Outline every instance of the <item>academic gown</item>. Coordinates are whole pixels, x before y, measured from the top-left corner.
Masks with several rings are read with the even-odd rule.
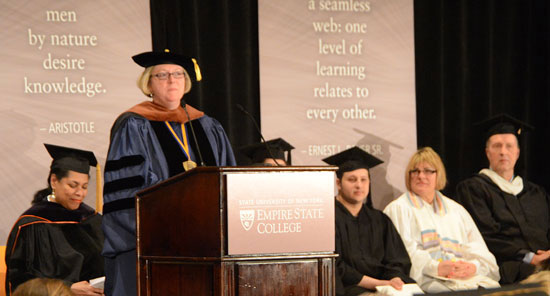
[[[192,121],[193,129],[196,135],[197,144],[192,136],[189,122],[181,107],[173,111],[166,111],[151,102],[144,102],[124,113],[116,120],[111,131],[111,140],[105,170],[103,227],[105,238],[103,253],[106,259],[106,273],[105,291],[106,295],[136,295],[136,232],[135,193],[185,171],[181,162],[188,160],[187,156],[164,122],[166,120],[184,144],[183,135],[185,131],[191,159],[200,165],[196,148],[198,144],[204,163],[209,166],[232,166],[236,165],[231,146],[223,128],[218,121],[187,105]]]
[[[335,209],[336,233],[336,251],[339,255],[336,260],[336,285],[337,295],[358,295],[369,290],[357,286],[364,275],[383,280],[389,280],[395,277],[399,277],[406,283],[415,283],[409,276],[411,263],[404,245],[391,220],[381,211],[363,205],[357,217],[353,216],[340,202],[336,201]]]
[[[54,202],[43,201],[34,205],[21,215],[10,232],[8,239],[5,258],[7,267],[6,284],[6,292],[9,296],[15,288],[26,281],[35,278],[50,278],[61,279],[69,286],[76,282],[90,280],[104,275],[104,262],[101,252],[103,244],[103,233],[101,229],[102,216],[85,204],[81,204],[77,210],[69,210]]]
[[[489,249],[495,256],[500,268],[501,284],[510,284],[524,279],[533,272],[534,266],[522,261],[526,253],[550,249],[550,198],[542,187],[524,180],[524,189],[516,196],[504,192],[488,177],[481,173],[459,183],[457,187],[457,199],[469,212],[475,221]]]

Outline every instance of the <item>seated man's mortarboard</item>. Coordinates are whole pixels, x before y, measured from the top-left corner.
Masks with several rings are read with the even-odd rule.
[[[157,52],[153,51],[149,52],[144,52],[133,56],[132,59],[139,65],[145,68],[161,64],[174,64],[182,66],[188,73],[193,81],[202,81],[202,76],[197,61],[193,58],[186,57],[180,54],[172,53],[167,49],[165,49],[164,52]]]
[[[368,153],[362,149],[356,146],[353,147],[333,155],[322,160],[328,164],[338,166],[339,168],[336,172],[336,174],[339,179],[342,177],[343,173],[363,168],[368,170],[384,162],[376,157]]]
[[[273,158],[283,160],[285,161],[287,165],[291,165],[291,151],[295,148],[283,139],[281,138],[277,138],[265,142],[265,143],[262,142],[256,143],[242,147],[239,150],[251,160],[255,164],[260,164],[264,163],[264,160]],[[285,157],[285,153],[287,153],[287,157]]]
[[[68,170],[84,174],[89,175],[90,166],[96,167],[96,212],[102,212],[102,193],[101,170],[100,166],[93,152],[91,151],[82,150],[73,148],[43,143],[45,146],[48,152],[53,159],[50,168],[51,172],[56,169]]]
[[[525,122],[515,118],[507,114],[500,114],[490,118],[474,124],[474,126],[479,126],[480,130],[485,132],[484,139],[485,143],[492,136],[496,134],[511,134],[515,135],[518,139],[522,132],[532,130],[534,129],[534,127]]]

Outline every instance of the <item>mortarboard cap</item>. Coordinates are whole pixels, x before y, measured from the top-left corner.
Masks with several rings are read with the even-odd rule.
[[[496,134],[512,134],[517,137],[524,131],[534,130],[534,127],[526,123],[507,114],[499,114],[488,119],[482,121],[473,125],[479,126],[481,130],[485,131],[484,141],[486,141],[492,136]]]
[[[291,151],[295,148],[283,139],[281,138],[277,138],[265,142],[265,143],[262,142],[256,143],[242,147],[238,149],[255,163],[262,163],[265,159],[270,158],[281,159],[285,160],[288,165],[292,164],[291,163]],[[285,152],[288,152],[288,155],[285,159]],[[267,147],[270,147],[268,152]]]
[[[90,166],[97,166],[97,160],[93,152],[72,148],[60,146],[49,144],[44,144],[48,152],[53,159],[50,169],[57,168],[65,169],[81,173],[88,174]]]
[[[328,164],[338,166],[339,168],[336,173],[339,178],[341,178],[342,174],[346,172],[351,171],[362,168],[370,169],[384,162],[376,157],[368,153],[362,149],[356,146],[353,147],[333,155],[322,160]]]
[[[197,62],[194,58],[190,58],[179,54],[171,53],[167,48],[162,52],[157,52],[153,51],[149,52],[144,52],[133,56],[132,59],[139,65],[145,68],[161,64],[174,64],[182,66],[188,73],[193,81],[200,81],[202,77],[199,66]]]

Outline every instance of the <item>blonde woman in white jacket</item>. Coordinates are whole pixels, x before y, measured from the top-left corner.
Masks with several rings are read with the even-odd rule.
[[[408,191],[389,204],[383,212],[389,216],[400,234],[413,264],[409,275],[427,292],[439,292],[457,290],[476,289],[480,286],[487,287],[498,287],[499,272],[495,257],[488,249],[481,235],[469,213],[459,204],[439,192],[446,185],[446,176],[445,169],[440,157],[433,149],[427,147],[418,150],[412,157],[407,167],[405,179]]]

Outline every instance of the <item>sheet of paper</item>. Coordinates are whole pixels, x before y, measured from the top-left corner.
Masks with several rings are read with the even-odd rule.
[[[424,293],[420,287],[416,284],[404,284],[402,290],[397,290],[391,286],[388,285],[384,286],[377,286],[376,289],[377,291],[386,295],[395,296],[410,296],[420,294],[424,294]]]
[[[96,288],[103,289],[104,289],[105,276],[97,278],[93,279],[92,279],[89,281],[92,286]]]

